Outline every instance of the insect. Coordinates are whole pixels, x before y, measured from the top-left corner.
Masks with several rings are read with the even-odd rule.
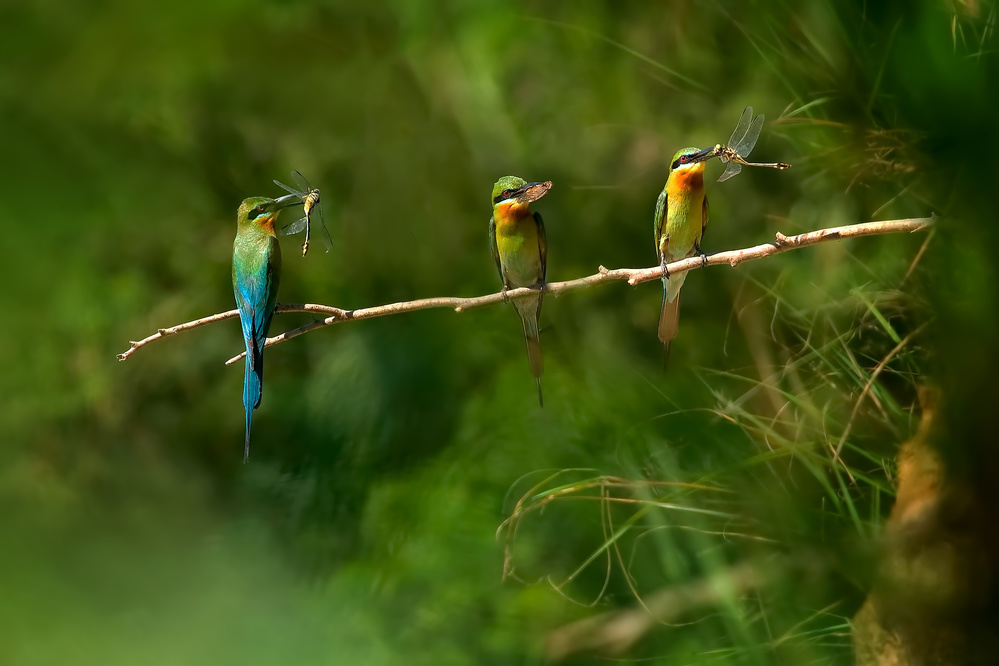
[[[749,162],[745,159],[755,146],[761,132],[764,121],[763,113],[753,117],[753,111],[751,106],[745,108],[727,144],[717,144],[714,148],[713,154],[727,164],[726,169],[718,179],[718,183],[724,181],[740,173],[743,166],[751,166],[772,168],[781,170],[788,169],[791,165],[783,162],[765,163],[755,163]]]
[[[283,236],[293,235],[305,230],[305,238],[302,248],[302,256],[305,257],[309,248],[311,233],[311,214],[314,208],[319,211],[319,220],[323,233],[323,241],[328,253],[332,247],[332,240],[324,222],[320,197],[320,190],[312,187],[301,173],[297,170],[292,172],[292,176],[299,189],[295,189],[275,179],[274,183],[290,193],[298,196],[302,199],[304,211],[303,217],[282,227],[279,233]]]

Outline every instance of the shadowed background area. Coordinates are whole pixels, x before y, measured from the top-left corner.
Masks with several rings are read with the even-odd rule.
[[[178,1],[156,6],[122,0],[76,3],[40,0],[0,8],[6,38],[0,43],[0,194],[5,240],[0,399],[0,661],[9,664],[447,664],[604,663],[604,655],[676,663],[850,663],[849,625],[867,592],[874,546],[893,499],[894,452],[918,425],[917,385],[940,386],[950,438],[942,456],[995,509],[994,411],[998,283],[993,266],[997,89],[992,2],[602,2],[374,2]],[[655,263],[651,215],[677,148],[724,142],[746,105],[769,119],[752,159],[793,163],[788,172],[749,168],[721,185],[717,160],[706,171],[712,218],[702,245],[707,253],[771,241],[774,235],[881,219],[942,215],[933,232],[830,243],[733,268],[715,267],[690,273],[668,374],[661,372],[660,285],[611,284],[547,299],[542,316],[545,408],[539,410],[516,314],[505,304],[464,313],[434,310],[334,326],[270,349],[248,465],[242,465],[242,365],[222,365],[243,346],[233,319],[154,343],[120,364],[114,355],[158,328],[233,308],[230,267],[237,204],[246,196],[283,194],[272,182],[300,169],[320,190],[334,247],[327,255],[315,234],[308,258],[299,258],[300,238],[285,239],[280,301],[355,308],[433,296],[474,296],[499,290],[486,236],[492,182],[506,173],[555,185],[534,207],[546,218],[550,281]],[[556,643],[550,631],[709,579],[720,589],[616,647]],[[271,334],[308,322],[307,315],[279,315]]]

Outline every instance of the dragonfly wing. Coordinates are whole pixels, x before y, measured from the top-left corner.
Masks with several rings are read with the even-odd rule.
[[[321,202],[316,204],[319,212],[320,225],[323,232],[323,240],[327,252],[331,251],[333,244],[332,239],[324,220]]]
[[[302,197],[303,193],[299,191],[294,189],[287,185],[275,179],[273,182],[278,186],[282,188],[292,194]]]
[[[295,170],[291,172],[294,180],[302,192],[307,193],[312,189],[310,185],[306,179],[300,171]]]
[[[309,218],[305,216],[282,227],[278,234],[282,236],[287,236],[299,233],[305,229],[309,222]]]
[[[723,174],[719,177],[717,182],[722,182],[740,173],[742,169],[741,165],[734,161],[729,161]]]
[[[734,147],[740,143],[749,129],[752,118],[753,110],[751,106],[747,106],[742,113],[736,127],[733,131],[727,144],[728,147]]]
[[[744,136],[736,145],[729,146],[734,149],[740,156],[744,157],[748,156],[755,146],[760,135],[764,121],[764,117],[762,113],[753,119]]]

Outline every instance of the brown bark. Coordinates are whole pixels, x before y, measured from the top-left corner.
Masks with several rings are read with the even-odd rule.
[[[943,664],[976,664],[999,663],[999,656],[987,649],[994,638],[992,590],[996,562],[990,557],[983,534],[992,525],[969,486],[947,473],[938,451],[945,441],[937,426],[936,395],[926,389],[919,394],[924,416],[916,436],[902,445],[898,454],[898,484],[896,502],[887,521],[876,581],[866,601],[853,620],[853,634],[858,666],[917,666]]]

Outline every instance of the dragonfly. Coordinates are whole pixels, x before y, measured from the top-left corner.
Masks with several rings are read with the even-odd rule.
[[[743,166],[751,166],[772,168],[781,170],[788,169],[791,165],[783,162],[763,163],[757,163],[749,162],[745,159],[755,146],[760,135],[764,121],[763,113],[753,117],[753,110],[751,106],[746,106],[727,144],[717,144],[712,153],[728,165],[717,181],[722,182],[740,173]]]
[[[295,189],[275,179],[273,182],[278,186],[302,199],[304,211],[303,217],[282,227],[279,233],[283,236],[293,235],[305,230],[305,238],[302,248],[302,256],[305,257],[309,248],[311,232],[311,214],[314,208],[319,211],[319,222],[323,232],[323,241],[328,253],[332,247],[332,240],[324,222],[320,197],[320,190],[312,187],[301,173],[297,170],[290,173],[299,189]]]

